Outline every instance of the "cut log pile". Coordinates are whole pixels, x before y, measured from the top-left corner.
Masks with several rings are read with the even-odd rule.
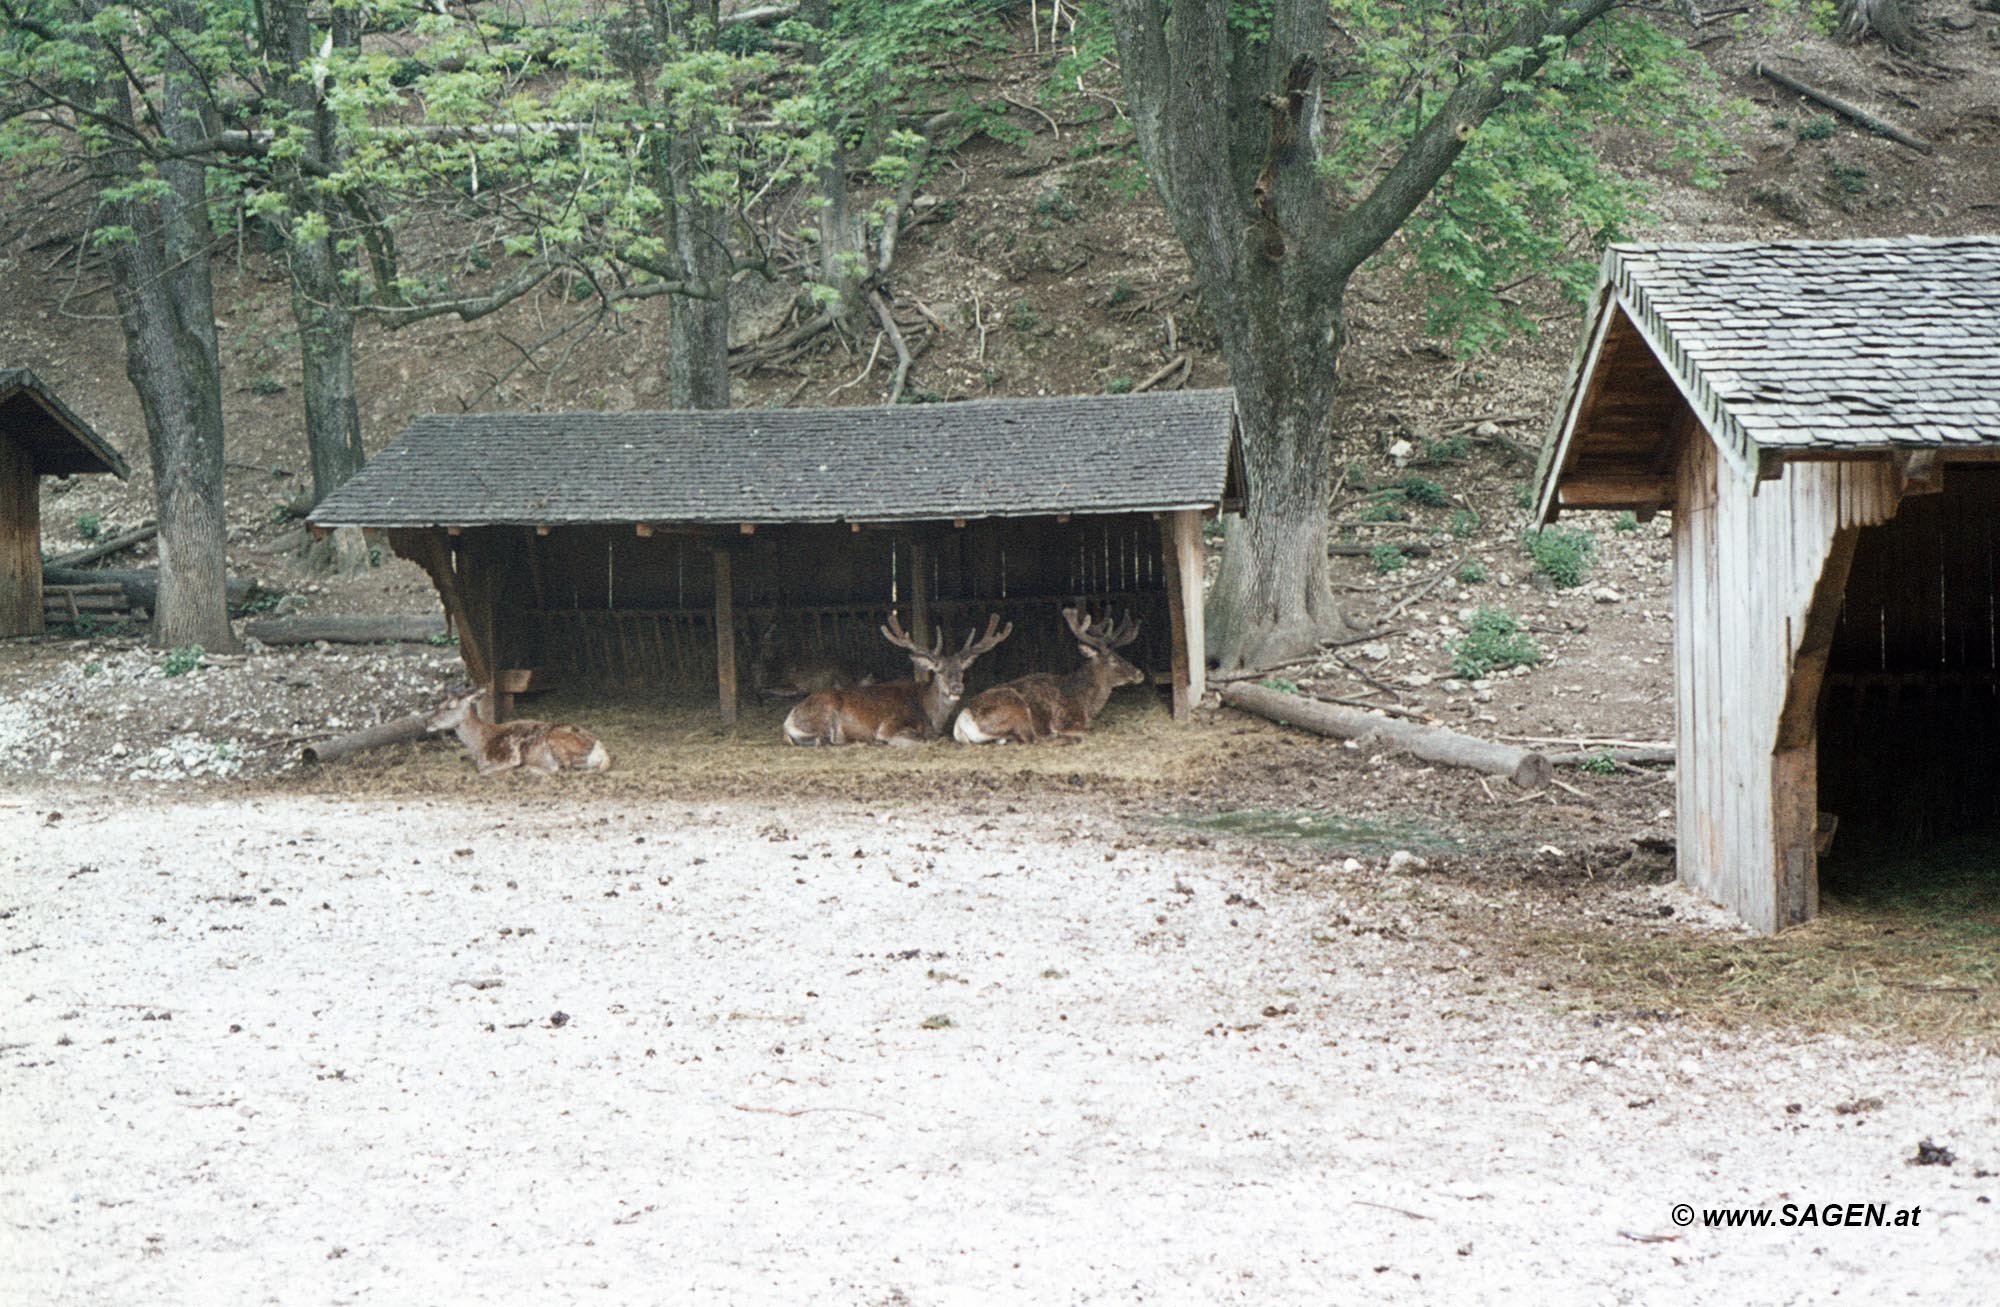
[[[133,615],[133,608],[122,586],[113,581],[81,584],[46,585],[43,589],[44,622],[52,625],[66,623],[74,624],[87,619],[127,618]]]

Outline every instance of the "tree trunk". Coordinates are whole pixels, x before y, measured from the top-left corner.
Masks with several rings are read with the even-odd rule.
[[[1442,727],[1404,721],[1371,712],[1361,711],[1260,686],[1231,684],[1221,691],[1224,704],[1291,726],[1342,739],[1375,739],[1424,760],[1499,776],[1524,789],[1539,789],[1548,785],[1553,774],[1550,758],[1539,752],[1461,734]]]
[[[279,175],[286,192],[293,220],[288,242],[292,308],[300,339],[306,428],[314,506],[358,471],[365,461],[354,371],[354,317],[347,278],[354,261],[342,246],[346,208],[336,197],[321,195],[313,173],[333,166],[338,156],[337,124],[323,94],[327,71],[315,69],[314,29],[306,0],[269,0],[266,21],[280,98],[287,108],[300,153],[279,166]],[[352,9],[335,7],[332,37],[336,48],[351,49],[359,40],[359,24]],[[303,240],[297,222],[309,214],[325,222],[325,232]]]
[[[127,370],[146,415],[159,530],[159,591],[152,630],[154,643],[167,647],[197,645],[215,652],[237,647],[227,612],[225,577],[224,447],[219,358],[210,269],[205,166],[191,159],[176,159],[158,166],[164,186],[156,198],[126,195],[105,204],[111,221],[130,233],[109,244],[108,264],[126,343]],[[161,129],[171,144],[193,144],[211,135],[197,73],[176,50],[168,55],[160,89]],[[102,188],[129,187],[143,175],[136,149],[124,143],[109,143],[92,156],[92,168]],[[99,84],[99,102],[128,125],[132,123],[131,96],[122,80]],[[191,6],[177,17],[189,33],[201,30]]]

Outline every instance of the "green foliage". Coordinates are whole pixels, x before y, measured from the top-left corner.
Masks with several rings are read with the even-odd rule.
[[[179,647],[171,650],[164,656],[159,664],[160,674],[164,677],[172,678],[184,675],[194,670],[201,664],[205,651],[200,645]]]
[[[1536,570],[1546,576],[1557,589],[1573,588],[1581,584],[1589,568],[1594,550],[1594,539],[1588,531],[1578,528],[1551,526],[1526,533],[1523,542]]]
[[[1361,512],[1361,521],[1370,523],[1407,522],[1411,520],[1411,515],[1402,505],[1403,496],[1400,489],[1376,493]]]
[[[1346,464],[1343,479],[1349,488],[1359,491],[1366,491],[1371,485],[1368,468],[1361,461],[1351,461]]]
[[[1456,578],[1460,583],[1470,585],[1484,583],[1488,578],[1488,571],[1482,561],[1475,559],[1468,559],[1461,563],[1456,573]]]
[[[78,516],[75,522],[75,529],[80,538],[86,541],[94,541],[100,536],[102,526],[100,513],[92,512],[84,512]]]
[[[1524,481],[1515,483],[1512,492],[1512,502],[1516,508],[1524,510],[1533,509],[1535,501],[1535,490],[1533,484],[1529,482]]]
[[[1061,186],[1051,186],[1040,193],[1034,202],[1033,211],[1039,218],[1066,223],[1074,221],[1081,213],[1081,209]]]
[[[1612,531],[1620,533],[1627,533],[1636,532],[1640,525],[1636,515],[1633,511],[1627,510],[1618,514],[1612,525]]]
[[[1497,671],[1538,664],[1541,655],[1538,645],[1513,614],[1504,608],[1480,608],[1468,625],[1467,634],[1454,645],[1453,672],[1465,680],[1482,679]]]
[[[1136,296],[1136,292],[1129,282],[1121,278],[1115,282],[1108,298],[1108,304],[1113,307],[1121,306],[1131,301]]]
[[[1301,693],[1300,687],[1294,682],[1285,678],[1272,676],[1265,678],[1258,683],[1262,686],[1285,694],[1296,695]]]
[[[1808,26],[1818,35],[1828,37],[1837,35],[1841,27],[1839,7],[1834,0],[1809,0],[1806,10]]]
[[[1838,160],[1829,160],[1827,164],[1828,175],[1840,192],[1851,195],[1866,193],[1869,188],[1869,171],[1865,166]]]
[[[1804,142],[1828,139],[1834,135],[1838,127],[1837,121],[1832,115],[1816,114],[1799,124],[1795,133],[1797,141]]]
[[[1024,298],[1014,302],[1009,311],[1007,324],[1015,330],[1023,332],[1031,332],[1037,329],[1041,324],[1039,313],[1028,299]]]
[[[1593,775],[1615,775],[1618,769],[1618,764],[1609,753],[1600,751],[1591,754],[1579,764],[1579,769]]]
[[[1135,383],[1134,379],[1128,376],[1120,376],[1111,378],[1107,381],[1105,389],[1108,394],[1119,395],[1130,393],[1134,389]]]
[[[1444,488],[1439,482],[1410,473],[1399,480],[1398,487],[1409,502],[1426,507],[1445,507],[1449,502],[1449,498]]]
[[[1425,439],[1419,461],[1427,465],[1442,465],[1463,463],[1470,456],[1471,440],[1463,434],[1448,437]]]
[[[1408,563],[1398,545],[1385,543],[1373,547],[1368,554],[1376,573],[1389,574],[1403,569]]]
[[[104,669],[101,661],[93,660],[85,663],[81,670],[84,678],[93,678],[102,674]]]
[[[1466,539],[1475,534],[1481,525],[1481,519],[1478,513],[1472,509],[1462,508],[1453,513],[1448,528],[1451,535],[1458,539]]]

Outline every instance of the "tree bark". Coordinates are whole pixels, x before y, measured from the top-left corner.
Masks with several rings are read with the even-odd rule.
[[[1503,777],[1522,789],[1544,788],[1553,776],[1550,759],[1542,753],[1457,733],[1441,727],[1430,726],[1348,708],[1255,685],[1231,684],[1220,691],[1225,704],[1284,724],[1343,739],[1373,738],[1427,761]]]
[[[330,616],[263,619],[246,622],[243,635],[271,646],[305,645],[321,642],[349,644],[400,643],[427,643],[446,635],[446,624],[441,616]]]
[[[428,733],[428,715],[420,712],[304,747],[301,752],[301,761],[308,764],[328,763],[355,753],[388,745],[418,739]]]
[[[129,602],[157,614],[161,601],[162,586],[159,572],[148,569],[95,569],[58,566],[52,563],[44,566],[43,579],[47,585],[82,585],[115,583],[122,587]],[[255,582],[238,578],[225,582],[225,603],[246,602],[260,592]],[[178,641],[182,645],[201,641]]]
[[[124,189],[104,205],[112,225],[126,229],[108,246],[107,264],[126,342],[127,373],[140,398],[147,425],[159,531],[159,583],[151,637],[158,645],[226,651],[237,646],[228,618],[225,580],[224,448],[219,357],[210,268],[205,165],[193,158],[177,158],[157,166],[164,186],[156,196],[139,197]],[[196,145],[214,134],[201,77],[178,43],[168,50],[160,83],[161,130],[170,145]],[[145,175],[138,150],[122,135],[97,146],[90,163],[101,190],[131,187]],[[113,73],[94,88],[100,104],[135,135],[130,87]],[[201,31],[200,13],[191,0],[181,0],[172,10],[185,41]]]
[[[662,202],[666,241],[674,272],[686,291],[669,296],[667,386],[670,406],[683,409],[726,409],[731,403],[728,358],[731,278],[734,266],[728,213],[702,199],[694,185],[706,167],[703,127],[697,115],[686,115],[686,120],[671,123],[664,142],[653,148],[653,185]],[[647,0],[660,59],[712,47],[718,24],[718,0]]]

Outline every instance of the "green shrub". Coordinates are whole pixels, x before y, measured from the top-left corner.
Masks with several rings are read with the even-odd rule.
[[[1136,292],[1128,281],[1121,279],[1114,284],[1109,297],[1109,304],[1114,307],[1123,305],[1135,298]]]
[[[159,665],[163,677],[176,677],[184,675],[198,667],[206,652],[200,645],[175,648],[166,654]]]
[[[1579,765],[1580,770],[1593,775],[1611,775],[1616,773],[1618,769],[1616,761],[1607,753],[1600,751],[1587,756]]]
[[[1408,502],[1427,507],[1444,507],[1450,502],[1443,486],[1437,481],[1414,475],[1406,475],[1397,483]]]
[[[1041,320],[1038,312],[1028,300],[1024,299],[1015,302],[1010,310],[1008,320],[1010,326],[1018,331],[1029,332],[1039,328]]]
[[[1456,579],[1463,584],[1482,584],[1488,579],[1488,573],[1484,564],[1476,559],[1468,559],[1461,564],[1456,573]]]
[[[1401,505],[1405,495],[1399,488],[1375,492],[1361,514],[1361,521],[1373,523],[1410,521],[1410,513]]]
[[[1512,495],[1514,507],[1525,510],[1533,508],[1535,501],[1535,494],[1533,484],[1523,481],[1515,484]]]
[[[1615,532],[1626,533],[1637,531],[1640,524],[1634,512],[1628,510],[1620,513],[1614,520],[1612,528]]]
[[[1532,637],[1508,610],[1497,608],[1481,608],[1468,625],[1468,634],[1454,645],[1453,672],[1465,680],[1481,679],[1499,670],[1534,665],[1540,661],[1540,651]]]
[[[1481,525],[1481,518],[1476,511],[1469,509],[1459,509],[1453,513],[1449,525],[1450,534],[1455,538],[1464,539],[1474,534]]]
[[[102,527],[101,516],[94,512],[86,512],[79,515],[74,526],[79,536],[86,541],[95,541],[101,533]]]
[[[1400,570],[1406,566],[1406,560],[1399,546],[1385,543],[1376,546],[1370,550],[1369,557],[1377,573],[1388,574]]]
[[[1358,461],[1351,461],[1346,465],[1344,477],[1347,486],[1357,491],[1366,491],[1370,485],[1368,469],[1364,464]]]
[[[1110,378],[1106,385],[1106,392],[1113,395],[1123,395],[1131,392],[1136,384],[1133,378],[1126,376]]]
[[[1594,541],[1589,532],[1581,529],[1551,526],[1528,533],[1523,541],[1536,570],[1547,576],[1557,589],[1571,589],[1581,584],[1588,570],[1594,549]]]
[[[1832,116],[1819,113],[1807,119],[1796,127],[1796,139],[1802,142],[1827,139],[1835,134],[1838,124]]]
[[[1300,693],[1300,687],[1293,681],[1280,677],[1269,677],[1258,683],[1265,688],[1287,694],[1296,695]]]
[[[1462,463],[1470,456],[1470,439],[1463,434],[1449,437],[1429,439],[1424,442],[1420,461],[1430,465]]]

